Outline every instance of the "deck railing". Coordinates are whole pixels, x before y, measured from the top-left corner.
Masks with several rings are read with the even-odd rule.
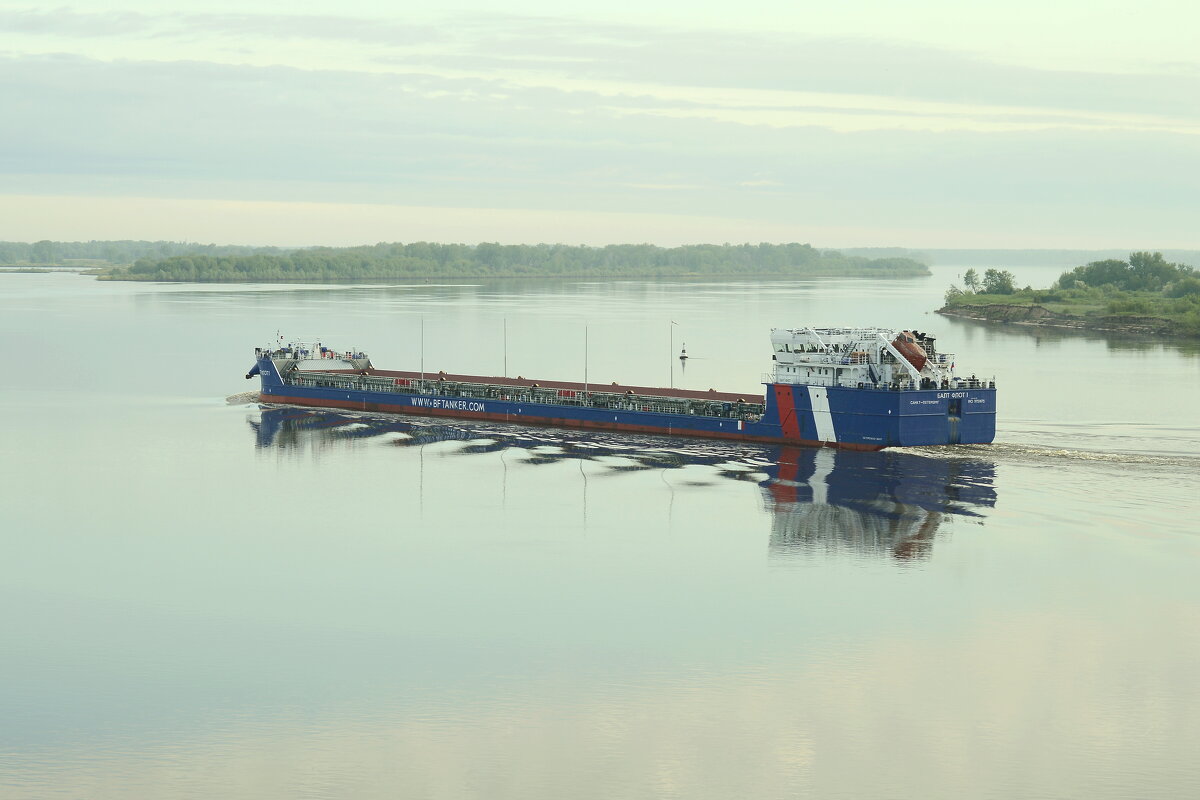
[[[775,355],[791,356],[791,358],[777,358],[782,363],[786,363],[798,366],[829,366],[864,365],[872,363],[869,355],[858,351],[846,353],[803,352],[779,353]],[[929,356],[928,363],[943,369],[953,366],[955,362],[955,353],[938,353]],[[883,363],[895,363],[895,359],[889,353],[885,353]]]
[[[776,376],[772,373],[761,373],[761,382],[765,384],[807,385],[816,386],[850,388],[884,391],[927,391],[932,389],[961,391],[967,389],[996,389],[995,380],[984,380],[976,378],[960,378],[948,379],[947,386],[935,381],[936,385],[923,388],[915,384],[907,377],[902,381],[891,383],[876,383],[845,380],[835,381],[831,379],[823,383],[816,377],[806,377],[803,382],[790,380]]]

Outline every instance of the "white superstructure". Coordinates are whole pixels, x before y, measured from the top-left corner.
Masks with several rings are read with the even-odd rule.
[[[968,382],[954,375],[955,358],[953,354],[937,352],[933,336],[913,331],[899,331],[882,328],[804,328],[771,330],[774,367],[770,382],[817,386],[923,388],[955,388]]]

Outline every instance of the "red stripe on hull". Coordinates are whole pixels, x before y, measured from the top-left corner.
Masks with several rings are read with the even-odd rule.
[[[781,426],[786,440],[796,441],[800,440],[799,421],[796,416],[792,386],[782,385],[775,385],[776,399],[776,408],[779,414]]]
[[[735,432],[712,432],[677,429],[666,430],[661,427],[555,418],[548,418],[443,409],[435,409],[385,404],[291,397],[260,394],[260,402],[399,414],[411,416],[483,420],[505,423],[594,430],[629,432],[696,438],[720,439],[772,444],[785,444],[862,451],[880,451],[886,446],[849,443],[831,443],[779,437],[758,437]]]

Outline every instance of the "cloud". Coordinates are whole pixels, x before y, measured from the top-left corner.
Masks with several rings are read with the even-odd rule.
[[[1200,109],[1192,99],[1200,94],[1200,76],[1165,70],[1158,74],[1053,71],[993,62],[958,51],[872,40],[851,40],[812,36],[674,31],[634,25],[596,37],[588,24],[532,20],[497,20],[487,36],[458,52],[430,56],[428,63],[450,68],[502,73],[507,69],[538,69],[530,54],[543,58],[542,70],[563,69],[570,79],[743,91],[809,93],[885,98],[907,102],[933,102],[970,107],[991,106],[1045,111],[1164,115],[1192,121],[1200,120]]]
[[[145,34],[149,29],[151,18],[143,14],[127,12],[109,12],[101,14],[86,14],[76,12],[63,8],[50,10],[32,9],[0,9],[0,29],[9,33],[61,36],[107,37]]]
[[[297,199],[323,200],[332,195],[402,203],[476,204],[482,197],[501,206],[556,206],[567,196],[575,207],[615,211],[641,206],[648,210],[725,214],[741,204],[743,214],[785,215],[816,202],[861,208],[882,203],[960,204],[962,196],[983,195],[991,202],[1096,204],[1096,192],[1127,198],[1148,175],[1155,175],[1155,191],[1140,201],[1157,207],[1174,203],[1195,207],[1185,177],[1200,163],[1200,139],[1163,133],[1052,130],[1011,133],[858,131],[847,135],[819,126],[772,127],[667,115],[654,108],[635,113],[614,113],[610,98],[591,91],[516,86],[504,81],[408,74],[380,74],[195,63],[98,62],[68,57],[8,59],[0,79],[0,101],[18,124],[0,127],[0,171],[27,191],[46,181],[84,186],[93,180],[238,183],[257,191],[309,193]],[[746,175],[766,174],[787,189],[794,202],[789,209],[747,184]],[[671,209],[660,206],[675,186]],[[654,187],[653,198],[630,187]]]
[[[237,37],[280,40],[297,39],[362,42],[401,45],[442,41],[446,39],[437,26],[344,16],[291,14],[191,14],[179,13],[149,14],[130,12],[88,13],[59,8],[50,10],[0,10],[0,29],[13,33],[94,38],[123,37],[143,37],[189,39],[233,36]]]
[[[53,41],[76,47],[75,37],[110,38],[125,56],[16,54],[0,60],[0,102],[12,124],[0,126],[0,179],[12,194],[203,197],[233,200],[378,203],[406,207],[561,209],[579,213],[662,214],[836,226],[929,229],[931,220],[963,230],[1142,231],[1141,240],[1188,229],[1200,206],[1189,178],[1200,169],[1200,119],[1190,98],[1200,95],[1200,75],[1113,76],[1047,72],[983,62],[963,54],[889,43],[762,35],[666,31],[645,26],[590,26],[564,19],[481,18],[455,26],[404,25],[331,17],[227,15],[88,15],[0,11],[0,27]],[[352,65],[334,70],[314,54],[336,42],[352,42]],[[228,34],[269,62],[243,63],[213,45]],[[162,58],[146,58],[140,43],[161,47],[169,39]],[[304,47],[269,47],[306,36]]]
[[[635,95],[639,87],[650,87],[657,96],[679,92],[692,97],[698,89],[720,96],[746,92],[773,97],[773,105],[787,105],[787,94],[852,97],[878,111],[889,107],[894,114],[921,104],[942,104],[943,116],[987,114],[1066,116],[1091,120],[1102,115],[1113,125],[1130,116],[1155,118],[1154,125],[1196,126],[1200,121],[1200,73],[1170,62],[1147,74],[1050,70],[1000,63],[960,51],[887,41],[790,34],[668,29],[652,25],[597,23],[579,19],[511,16],[447,16],[435,21],[413,22],[334,15],[274,14],[86,13],[59,9],[0,12],[0,30],[32,36],[124,39],[126,43],[169,40],[187,46],[183,59],[244,60],[247,52],[230,52],[239,43],[278,63],[307,68],[333,61],[351,68],[496,77],[528,85],[609,85],[624,95]],[[347,43],[365,45],[359,51],[347,50]],[[304,48],[285,46],[303,39]]]

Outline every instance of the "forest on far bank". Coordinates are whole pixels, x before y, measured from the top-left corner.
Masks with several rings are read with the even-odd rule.
[[[436,278],[583,277],[588,278],[619,278],[714,276],[812,277],[831,276],[916,276],[929,274],[926,265],[909,258],[868,259],[796,243],[781,244],[689,245],[668,248],[647,244],[626,244],[597,247],[556,244],[512,245],[485,243],[475,245],[417,242],[341,248],[309,248],[277,253],[246,253],[230,255],[191,254],[139,259],[128,268],[113,270],[100,277],[112,280],[207,282],[314,281],[318,282],[400,280]]]
[[[899,277],[929,275],[928,266],[915,258],[894,256],[873,258],[820,249],[807,244],[705,244],[664,247],[647,244],[620,244],[601,246],[550,244],[529,245],[413,243],[390,243],[342,248],[322,247],[288,248],[129,240],[73,242],[41,241],[35,242],[0,242],[0,266],[13,271],[39,271],[47,267],[74,268],[94,272],[103,280],[194,282],[315,282],[413,280],[443,278],[582,277],[605,278],[757,276],[770,277]]]

